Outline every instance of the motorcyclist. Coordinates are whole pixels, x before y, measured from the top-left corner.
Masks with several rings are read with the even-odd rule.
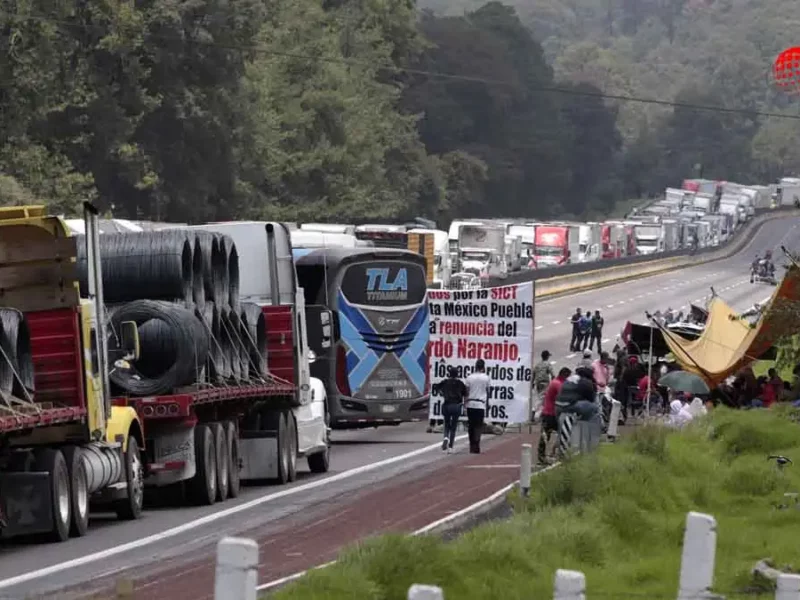
[[[556,401],[557,416],[563,413],[569,413],[577,415],[580,420],[587,421],[593,421],[600,424],[599,408],[595,401],[595,385],[593,381],[593,373],[591,368],[580,363],[573,373],[563,383]]]

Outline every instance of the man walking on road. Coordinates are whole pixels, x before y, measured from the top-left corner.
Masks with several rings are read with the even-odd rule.
[[[551,381],[545,393],[542,411],[542,428],[539,441],[537,454],[539,463],[544,465],[547,461],[547,451],[553,435],[557,433],[558,425],[556,413],[556,401],[565,380],[571,376],[571,370],[565,367],[560,369],[557,377]]]
[[[577,308],[575,312],[570,319],[572,326],[572,336],[570,344],[570,352],[577,352],[580,348],[579,349],[580,335],[580,322],[582,315],[581,308]]]
[[[591,331],[588,349],[593,350],[596,341],[597,351],[598,353],[602,353],[601,340],[602,342],[602,333],[604,324],[604,320],[599,311],[597,309],[591,319]]]
[[[467,389],[465,384],[461,380],[457,378],[457,372],[454,366],[448,366],[448,377],[439,384],[439,389],[443,397],[442,414],[444,421],[444,438],[442,444],[442,450],[449,453],[453,451],[456,432],[459,421],[467,394]]]
[[[470,444],[470,453],[480,454],[480,443],[485,417],[489,404],[489,396],[490,380],[485,371],[485,361],[479,358],[475,365],[475,371],[466,378],[467,395],[467,404],[468,431]]]

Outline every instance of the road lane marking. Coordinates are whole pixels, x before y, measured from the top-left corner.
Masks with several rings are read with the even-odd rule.
[[[612,304],[608,304],[607,307],[608,308],[612,308],[616,305]]]
[[[536,326],[535,329],[535,330],[539,330],[543,328],[543,326],[539,325],[540,326]]]
[[[560,324],[560,321],[558,320],[552,322],[553,325],[557,325]]]
[[[152,535],[121,544],[117,546],[8,578],[0,581],[0,590],[22,584],[113,557],[157,543],[251,509],[272,501],[302,493],[380,469],[389,465],[399,463],[435,450],[441,451],[441,441],[407,453],[358,467],[330,476],[268,494],[229,508],[219,511]],[[467,439],[468,435],[460,435],[455,440],[460,441]]]

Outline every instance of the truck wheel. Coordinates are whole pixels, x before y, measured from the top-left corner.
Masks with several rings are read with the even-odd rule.
[[[195,435],[194,440],[195,446],[196,473],[190,484],[192,489],[190,498],[200,505],[211,505],[216,501],[217,493],[217,483],[216,452],[214,446],[214,437],[210,427],[204,424],[198,424],[195,429]]]
[[[289,449],[287,431],[287,422],[282,412],[269,414],[267,421],[269,424],[268,429],[276,428],[277,432],[278,469],[277,480],[277,484],[284,484],[288,482],[289,463],[288,453],[289,455]]]
[[[216,462],[217,500],[221,502],[228,498],[229,486],[229,465],[228,444],[226,440],[226,434],[222,423],[214,423],[210,426],[214,437],[214,445],[216,452]]]
[[[36,453],[35,470],[47,472],[49,476],[49,480],[51,491],[51,510],[53,521],[53,530],[46,536],[56,543],[66,541],[69,537],[71,517],[70,487],[69,482],[69,473],[64,456],[60,451],[50,448],[42,448]]]
[[[70,491],[72,516],[71,520],[70,535],[74,537],[82,537],[87,533],[89,521],[89,502],[88,481],[85,464],[82,457],[82,449],[76,446],[67,446],[62,449],[70,478]]]
[[[290,483],[297,479],[297,452],[298,448],[297,437],[297,429],[295,419],[292,411],[284,411],[284,418],[286,419],[287,443],[287,478]]]
[[[114,509],[119,519],[126,520],[134,520],[141,517],[144,501],[144,470],[140,451],[136,438],[129,436],[127,446],[127,450],[124,455],[125,469],[124,473],[127,486],[126,498],[115,501]]]
[[[228,485],[228,496],[232,498],[238,497],[240,490],[240,472],[241,466],[239,452],[239,442],[236,424],[232,421],[228,421],[223,425],[225,426],[227,447],[227,456],[229,464],[228,469],[229,484]]]

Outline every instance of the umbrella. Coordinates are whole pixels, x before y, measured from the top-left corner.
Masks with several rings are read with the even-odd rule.
[[[665,375],[659,379],[658,385],[665,387],[674,391],[692,394],[707,394],[711,391],[708,386],[702,378],[696,374],[685,371],[674,371]]]

